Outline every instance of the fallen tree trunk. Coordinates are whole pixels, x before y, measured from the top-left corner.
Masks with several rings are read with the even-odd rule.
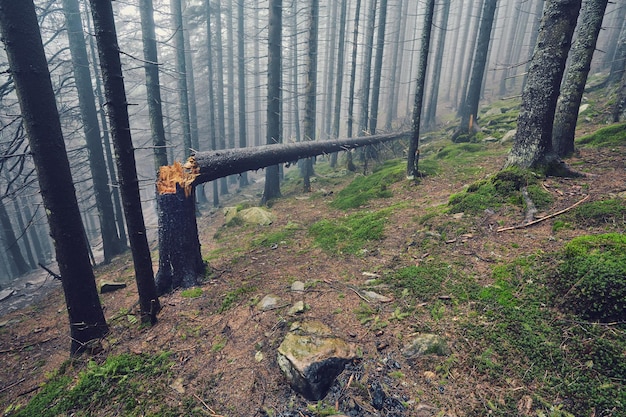
[[[197,152],[190,157],[186,167],[190,166],[197,171],[198,175],[193,182],[193,186],[227,176],[260,169],[281,163],[295,162],[301,159],[334,152],[351,150],[359,147],[391,141],[410,137],[411,131],[397,133],[328,141],[311,141],[286,144],[278,144],[244,148],[237,148],[217,151]]]
[[[301,142],[290,144],[280,144],[194,153],[183,166],[178,162],[171,166],[164,166],[160,168],[157,184],[157,194],[159,229],[159,269],[156,275],[156,284],[159,296],[178,288],[186,288],[197,285],[204,274],[206,266],[202,260],[196,222],[194,192],[195,186],[224,177],[288,162],[297,162],[299,159],[391,141],[409,137],[411,132],[399,133],[330,141]]]

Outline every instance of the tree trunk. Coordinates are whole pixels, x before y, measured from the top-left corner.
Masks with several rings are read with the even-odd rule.
[[[559,157],[564,157],[574,153],[574,139],[578,113],[596,45],[597,40],[601,27],[608,0],[587,0],[584,4],[575,43],[571,52],[570,63],[565,75],[565,79],[560,91],[560,95],[557,104],[552,134],[552,145],[555,152]]]
[[[377,42],[374,70],[374,75],[372,93],[371,111],[369,117],[369,128],[370,134],[375,135],[377,126],[381,79],[382,75],[382,68],[384,52],[385,37],[385,33],[387,17],[387,0],[380,0],[380,12],[378,25]]]
[[[71,343],[70,351],[74,355],[95,348],[98,340],[105,336],[108,331],[95,284],[95,278],[89,259],[86,242],[83,238],[83,228],[64,143],[54,95],[37,21],[34,4],[30,1],[0,0],[0,29],[21,109],[48,219],[52,236],[55,242],[56,256],[61,276],[69,316]]]
[[[311,0],[311,9],[308,46],[307,74],[305,92],[304,127],[304,141],[315,141],[316,137],[316,118],[317,72],[318,38],[319,12],[319,0]],[[304,192],[311,192],[310,178],[313,173],[313,167],[312,160],[309,158],[303,161],[301,168],[304,186]]]
[[[482,86],[483,78],[486,66],[489,49],[492,28],[498,0],[485,0],[474,59],[472,68],[471,77],[465,101],[465,108],[462,113],[461,125],[458,132],[463,133],[471,133],[473,128],[472,123],[476,121]]]
[[[184,35],[181,0],[170,0],[170,6],[172,22],[171,22],[174,32],[176,72],[177,86],[177,90],[179,101],[179,116],[182,124],[184,156],[186,158],[190,155],[193,148],[191,136],[191,128],[189,112],[189,102],[188,91],[187,74],[185,58],[185,48]]]
[[[624,24],[620,36],[618,50],[620,59],[622,63],[621,78],[621,83],[617,93],[617,97],[613,112],[613,121],[616,122],[626,119],[626,24]]]
[[[12,226],[10,217],[4,203],[4,199],[0,198],[0,226],[2,229],[2,239],[5,243],[7,256],[13,265],[18,276],[22,275],[31,270],[23,256],[17,241],[17,239]]]
[[[256,147],[240,148],[216,151],[195,153],[188,161],[187,165],[190,170],[199,174],[194,180],[193,185],[204,183],[226,176],[237,174],[252,170],[256,170],[282,163],[293,163],[301,159],[333,152],[344,151],[361,147],[408,138],[411,132],[398,132],[400,133],[323,141],[305,141],[297,143],[281,144],[273,144]]]
[[[337,44],[337,9],[342,0],[334,1],[329,6],[327,33],[327,40],[325,53],[326,63],[323,91],[325,96],[324,110],[322,114],[322,139],[330,139],[332,135],[331,131],[333,111],[333,91],[335,86],[334,81],[336,76],[335,72],[335,51],[338,49]]]
[[[125,243],[121,242],[117,232],[111,195],[99,128],[88,58],[80,13],[80,8],[77,0],[63,0],[63,6],[65,17],[73,68],[85,138],[89,155],[89,162],[103,245],[104,262],[108,263],[113,257],[123,252],[125,248]]]
[[[226,140],[225,113],[224,82],[224,67],[223,54],[221,13],[222,9],[221,4],[221,0],[217,0],[216,5],[215,31],[216,39],[215,45],[216,47],[216,74],[217,78],[216,93],[217,118],[218,134],[218,145],[220,149],[227,149]],[[222,195],[229,194],[227,178],[220,178],[220,192]]]
[[[141,0],[139,5],[141,20],[143,51],[146,89],[152,138],[153,139],[155,172],[158,172],[159,167],[168,165],[166,142],[163,120],[162,103],[160,88],[157,45],[153,12],[153,0]]]
[[[109,133],[106,121],[106,117],[104,108],[105,102],[102,92],[101,83],[99,74],[98,61],[96,50],[94,43],[93,36],[89,36],[90,55],[92,60],[95,82],[95,91],[98,102],[98,111],[100,119],[103,143],[108,171],[112,184],[112,191],[116,222],[121,244],[126,249],[127,236],[124,221],[124,216],[120,200],[119,185],[112,154],[112,149],[109,137]],[[89,33],[93,32],[91,28],[91,15],[88,13],[86,14],[87,26]]]
[[[146,230],[142,210],[133,144],[131,138],[126,95],[124,86],[118,45],[111,3],[97,0],[90,0],[103,80],[108,107],[108,114],[111,134],[115,149],[121,194],[134,264],[136,282],[138,289],[142,320],[155,323],[160,306],[155,285],[149,246],[147,241]]]
[[[268,90],[267,113],[267,144],[275,146],[280,143],[280,123],[281,69],[282,27],[282,0],[270,0],[269,13],[268,44]],[[266,175],[264,192],[261,201],[263,205],[270,200],[281,196],[279,178],[279,169],[278,165],[273,165],[266,168]]]
[[[474,25],[471,38],[472,42],[470,47],[459,46],[461,53],[459,61],[459,70],[454,85],[454,95],[453,102],[457,107],[457,112],[460,116],[463,106],[463,102],[465,99],[465,92],[467,89],[467,84],[471,70],[471,65],[473,57],[478,30],[477,29],[479,17]],[[477,13],[480,14],[484,0],[470,0],[469,4],[463,3],[468,10],[465,11],[465,20],[463,26],[463,34],[460,38],[464,44],[467,41],[472,23],[473,12],[478,6]],[[469,51],[469,56],[467,55]]]
[[[543,12],[546,2],[545,0],[536,0],[533,16],[534,17],[533,22],[531,29],[531,35],[529,43],[529,48],[527,60],[528,61],[525,67],[525,75],[522,84],[522,91],[524,90],[527,82],[529,68],[531,64],[535,46],[537,43],[537,38],[539,34],[539,28],[541,23]]]
[[[617,52],[617,46],[619,42],[621,31],[625,25],[626,13],[626,4],[621,3],[617,3],[613,8],[614,17],[609,27],[610,27],[608,35],[606,36],[607,42],[606,48],[602,48],[605,52],[603,60],[603,69],[611,68]]]
[[[624,71],[626,67],[626,45],[624,41],[624,34],[626,31],[626,23],[622,23],[622,28],[616,45],[609,76],[607,81],[609,85],[616,84],[621,80]],[[626,8],[626,6],[622,5],[622,8]]]
[[[19,204],[16,197],[13,200],[13,205],[15,212],[15,217],[18,223],[19,230],[21,231],[21,236],[17,241],[21,240],[23,245],[23,251],[25,251],[27,263],[28,261],[29,270],[37,269],[37,263],[34,258],[33,253],[30,242],[30,237],[28,233],[29,224],[26,224],[23,217],[24,213]]]
[[[217,135],[215,123],[214,83],[213,64],[213,51],[212,42],[211,11],[210,0],[205,0],[206,29],[207,33],[206,45],[207,47],[207,68],[208,82],[209,128],[210,143],[212,151],[218,150],[216,137]],[[218,183],[214,181],[213,184],[213,207],[219,207],[219,200]]]
[[[369,102],[370,98],[371,74],[371,69],[373,50],[374,45],[373,45],[375,29],[376,15],[376,8],[377,0],[370,0],[370,5],[365,37],[365,46],[363,54],[363,71],[361,81],[361,102],[359,122],[359,129],[357,133],[357,136],[365,135],[368,131]]]
[[[353,39],[353,43],[350,80],[349,87],[348,113],[347,118],[347,137],[353,137],[354,106],[355,85],[356,79],[357,51],[358,42],[359,23],[361,0],[356,0]],[[349,151],[347,154],[347,169],[351,172],[356,170],[352,160],[352,155]]]
[[[432,73],[433,77],[428,104],[426,107],[427,110],[424,119],[424,124],[427,130],[435,127],[436,123],[436,113],[441,75],[443,68],[442,69],[444,50],[445,52],[446,34],[449,29],[448,22],[451,0],[444,0],[443,9],[443,13],[440,21],[439,34],[437,42],[437,50]]]
[[[407,161],[407,179],[415,179],[419,174],[418,166],[419,160],[419,141],[420,125],[425,81],[427,70],[427,66],[434,12],[434,4],[435,0],[427,0],[426,7],[419,59],[413,116],[413,131],[409,143],[409,147]]]
[[[243,148],[247,147],[246,110],[246,94],[245,71],[245,57],[244,38],[245,34],[244,23],[244,6],[243,1],[238,1],[238,17],[237,26],[238,40],[237,44],[238,56],[238,106],[239,142],[239,147]],[[239,178],[239,187],[244,187],[248,185],[247,173],[242,173]]]
[[[339,37],[338,41],[336,77],[334,107],[333,124],[331,138],[335,139],[339,137],[341,114],[341,110],[344,64],[345,40],[346,27],[347,7],[347,0],[342,0],[339,27]],[[330,163],[331,167],[336,167],[338,154],[334,152],[331,156]]]
[[[195,196],[190,181],[194,180],[192,175],[186,174],[179,162],[171,166],[161,167],[157,184],[158,221],[159,227],[159,268],[155,278],[158,294],[162,295],[180,287],[187,288],[198,285],[200,278],[204,276],[205,266],[201,254],[195,212]]]
[[[294,1],[292,3],[292,44],[291,42],[292,53],[291,60],[292,84],[291,88],[293,91],[292,95],[293,99],[293,112],[295,137],[296,143],[301,141],[300,111],[299,100],[300,102],[299,91],[299,84],[298,79],[299,75],[298,70],[298,12],[298,2]]]
[[[558,174],[562,172],[562,166],[552,147],[552,132],[555,110],[568,52],[570,48],[572,37],[581,5],[581,0],[550,0],[546,3],[533,58],[529,70],[527,83],[523,93],[520,111],[517,121],[517,132],[513,146],[505,166],[515,166],[525,169],[537,169],[547,174]]]

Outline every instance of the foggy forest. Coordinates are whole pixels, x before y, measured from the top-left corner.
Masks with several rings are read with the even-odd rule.
[[[43,415],[27,402],[47,392],[51,416],[78,411],[76,415],[445,416],[483,415],[618,416],[626,412],[626,290],[624,165],[626,104],[626,4],[620,0],[143,0],[0,0],[0,313],[0,355],[3,361],[24,362],[53,338],[56,347],[41,356],[59,359],[39,366],[43,370],[0,373],[0,404],[5,415]],[[281,363],[285,342],[274,352],[294,321],[287,316],[317,318],[357,346],[336,372],[319,365],[331,378],[323,390],[309,381],[294,382]],[[147,358],[134,368],[144,377],[153,371],[163,385],[141,399],[124,409],[124,394],[111,389],[104,400],[94,393],[79,401],[46,390],[63,373],[82,381],[97,365],[106,379],[108,361],[131,360],[138,351]],[[582,286],[591,272],[578,276],[567,255],[584,249],[566,249],[585,236],[606,236],[612,243],[592,243],[611,254],[612,275]],[[289,314],[290,302],[266,309],[255,304],[266,294],[305,278],[304,269],[320,274],[301,291],[339,292],[340,304],[305,301],[300,312]],[[195,322],[208,345],[185,370],[181,345],[168,345],[165,328],[182,329],[176,317]],[[317,228],[370,215],[361,235],[384,227],[384,234],[350,252],[357,225],[344,226],[329,250],[321,240],[335,232]],[[449,339],[448,347],[423,348],[436,356],[409,357],[408,334],[435,334]],[[491,343],[489,334],[457,329],[457,317],[444,326],[448,314],[499,325],[504,339]],[[252,206],[275,217],[266,226],[247,226],[229,215]],[[237,328],[257,338],[236,349],[231,330],[245,321],[247,296],[256,329]],[[597,226],[585,210],[577,227],[574,213],[600,201],[612,210]],[[538,341],[520,331],[507,332],[508,320],[528,329],[551,327],[552,333]],[[240,367],[255,369],[252,382],[226,366],[245,350],[252,351]],[[604,148],[584,147],[603,127],[619,138]],[[526,325],[529,316],[503,316],[536,309],[554,319]],[[340,209],[338,200],[349,191],[368,202]],[[590,310],[572,312],[565,305],[583,305],[597,288],[604,302],[590,301]],[[34,343],[32,327],[60,333]],[[201,355],[222,371],[204,376]],[[197,288],[203,308],[183,294]],[[355,285],[362,274],[383,286]],[[253,385],[249,394],[234,394],[239,383]],[[502,352],[496,347],[517,339],[521,345]],[[103,279],[115,294],[130,291],[122,298],[105,294]],[[195,343],[190,329],[176,340]],[[426,298],[432,279],[442,286]],[[37,318],[34,314],[51,305],[54,312]],[[208,318],[189,318],[190,311],[204,311]],[[267,227],[285,235],[272,242]],[[546,346],[560,346],[558,361]],[[69,409],[56,408],[65,401],[77,401]],[[497,314],[480,304],[495,302]],[[481,238],[483,253],[470,247]],[[398,278],[409,267],[413,278]]]

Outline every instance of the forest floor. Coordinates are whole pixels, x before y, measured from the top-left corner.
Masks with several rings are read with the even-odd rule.
[[[597,224],[578,223],[570,208],[585,198],[585,203],[624,198],[626,187],[626,146],[582,147],[567,163],[586,175],[578,178],[539,178],[539,186],[551,197],[534,217],[539,218],[564,210],[570,210],[530,226],[499,232],[499,228],[523,224],[525,208],[514,201],[495,204],[483,210],[454,213],[449,207],[450,195],[463,192],[470,183],[492,176],[502,168],[510,143],[453,144],[444,137],[425,141],[422,149],[424,176],[415,182],[404,180],[402,161],[381,166],[388,173],[366,187],[376,188],[380,197],[365,201],[357,208],[341,209],[332,204],[349,183],[365,177],[318,162],[313,193],[303,194],[295,172],[287,175],[282,198],[275,200],[269,209],[276,218],[270,226],[225,224],[222,210],[206,209],[198,220],[203,254],[211,270],[198,291],[176,291],[161,298],[163,309],[154,328],[138,324],[137,297],[130,255],[122,256],[96,270],[97,281],[125,282],[128,288],[100,296],[110,328],[100,353],[68,361],[68,324],[62,292],[55,288],[43,301],[0,317],[0,412],[9,415],[89,415],[323,416],[342,413],[353,416],[398,416],[569,415],[618,416],[626,410],[624,373],[608,376],[593,365],[599,357],[596,341],[610,341],[608,364],[626,361],[626,328],[621,324],[603,325],[574,318],[551,297],[546,274],[557,266],[562,248],[576,236],[625,231],[626,219],[613,218]],[[311,404],[290,389],[276,362],[276,348],[295,319],[318,319],[358,348],[359,358],[347,367],[324,400]],[[403,353],[408,342],[419,333],[437,334],[448,346],[440,353],[407,358]],[[227,199],[227,205],[257,204],[263,184],[257,183]],[[369,232],[379,226],[382,218],[382,236],[353,235],[355,222],[372,221]],[[270,293],[282,299],[276,308],[262,312],[257,307],[258,301]],[[387,399],[381,410],[372,406],[372,386],[382,386]],[[297,318],[286,314],[293,302],[303,299],[307,309]],[[392,299],[384,303],[363,296],[368,289]],[[294,294],[289,287],[297,279],[306,285],[304,294]],[[38,400],[42,411],[23,407]],[[599,125],[587,124],[581,128],[593,132]],[[323,240],[336,232],[338,241]]]

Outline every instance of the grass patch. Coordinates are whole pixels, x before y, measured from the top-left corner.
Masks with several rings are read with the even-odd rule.
[[[603,326],[569,319],[558,314],[550,306],[555,296],[547,284],[550,273],[550,255],[521,258],[493,269],[493,284],[485,287],[478,294],[474,312],[463,325],[472,344],[472,363],[476,370],[488,378],[492,386],[508,387],[513,380],[524,386],[541,386],[533,394],[533,415],[588,415],[612,410],[608,415],[624,415],[626,411],[626,393],[624,385],[626,378],[626,333],[624,328]],[[517,407],[524,393],[511,391],[489,402],[492,416],[518,415]]]
[[[280,230],[270,232],[262,233],[256,237],[251,240],[250,245],[253,247],[272,247],[284,242],[288,242],[294,235],[297,230],[299,230],[299,226],[294,223],[290,223]]]
[[[379,198],[388,198],[392,196],[392,192],[388,187],[404,178],[406,169],[406,165],[404,161],[396,160],[386,162],[382,165],[376,168],[372,174],[367,176],[358,176],[345,188],[340,191],[331,203],[331,207],[344,210],[361,207],[366,204],[369,200]]]
[[[180,293],[183,298],[196,298],[200,297],[203,293],[202,289],[198,287],[194,287],[196,288],[191,288],[184,290]]]
[[[619,124],[615,124],[599,129],[591,134],[580,137],[575,141],[579,145],[584,145],[592,147],[608,147],[626,145],[626,123],[621,123]]]
[[[166,396],[165,387],[160,387],[153,382],[169,372],[171,362],[167,353],[156,355],[139,355],[125,354],[108,357],[106,361],[100,365],[93,361],[88,362],[87,369],[79,373],[75,378],[65,374],[67,366],[61,367],[58,374],[45,383],[37,395],[22,409],[11,415],[17,417],[29,417],[33,416],[54,417],[61,415],[70,415],[85,416],[95,414],[103,415],[150,416],[163,415],[167,408],[164,404]],[[151,394],[145,394],[149,389]]]
[[[222,313],[228,310],[245,295],[252,292],[257,288],[250,286],[245,285],[225,294],[222,301],[221,305],[218,310],[218,313]]]
[[[604,322],[626,322],[626,235],[613,233],[601,235],[576,237],[564,247],[564,261],[559,267],[554,281],[557,297],[564,307],[589,320],[598,320]]]
[[[353,214],[337,220],[324,219],[311,225],[309,229],[309,233],[314,239],[315,244],[328,252],[340,254],[356,254],[360,251],[370,242],[380,240],[383,238],[384,227],[388,217],[391,212],[391,208],[373,212],[361,212]]]
[[[622,225],[626,224],[626,202],[622,199],[611,199],[584,203],[564,215],[563,219],[581,226],[593,227],[614,224]]]

